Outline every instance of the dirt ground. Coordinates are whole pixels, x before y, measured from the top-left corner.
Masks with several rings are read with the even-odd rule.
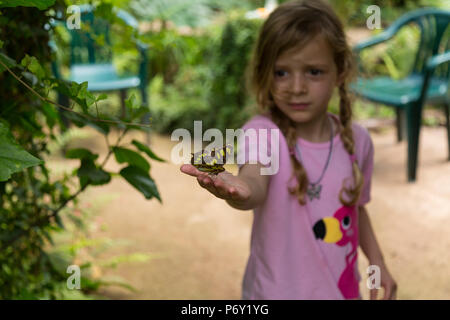
[[[252,212],[235,210],[200,188],[195,179],[180,173],[178,164],[153,162],[151,170],[163,200],[163,205],[156,200],[148,201],[125,181],[119,177],[106,186],[89,188],[81,198],[83,203],[95,203],[102,199],[103,203],[99,208],[98,216],[106,227],[91,233],[94,238],[108,237],[112,239],[129,241],[129,245],[114,247],[107,251],[109,256],[139,252],[158,255],[146,262],[120,264],[116,269],[106,271],[103,275],[118,275],[139,290],[134,294],[121,288],[111,287],[101,292],[113,299],[240,299],[242,277],[249,252]],[[406,142],[397,143],[394,128],[389,127],[381,132],[370,131],[375,147],[375,159],[372,186],[372,199],[367,208],[388,267],[398,283],[398,299],[450,299],[450,164],[447,160],[446,128],[423,128],[421,133],[418,178],[417,183],[406,183]],[[166,136],[152,135],[151,145],[156,155],[170,160],[171,147],[176,144]],[[89,138],[76,142],[73,146],[80,145],[105,152],[104,140],[92,130],[87,129]],[[368,290],[365,285],[367,261],[360,250],[359,268],[362,276],[361,289],[364,298],[368,298]],[[68,166],[64,160],[53,159],[53,167]],[[108,169],[118,171],[119,166],[111,160]],[[237,166],[228,166],[228,170],[236,174]]]

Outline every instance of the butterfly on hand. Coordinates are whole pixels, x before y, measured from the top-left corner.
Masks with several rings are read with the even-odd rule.
[[[210,152],[206,152],[205,150],[195,153],[191,153],[191,164],[199,170],[199,171],[206,172],[215,175],[226,170],[222,167],[226,162],[227,158],[233,155],[233,147],[231,144],[227,144],[222,148],[218,149],[214,149]]]

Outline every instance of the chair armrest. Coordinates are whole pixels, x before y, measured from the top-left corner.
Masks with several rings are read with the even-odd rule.
[[[137,20],[129,13],[123,10],[119,9],[117,9],[116,14],[117,17],[123,21],[124,21],[125,24],[133,28],[134,29],[138,29],[138,27],[139,25]]]
[[[426,68],[428,71],[432,71],[433,70],[439,65],[443,63],[448,62],[450,61],[450,51],[447,51],[443,53],[429,58],[427,61]]]
[[[356,57],[357,65],[358,72],[363,72],[364,69],[362,65],[359,53],[364,49],[368,48],[386,41],[392,38],[403,25],[409,21],[405,21],[405,19],[400,19],[395,22],[384,31],[381,33],[355,45],[352,49],[353,52]]]
[[[386,30],[379,34],[359,43],[354,46],[353,51],[358,52],[364,49],[378,44],[386,41],[392,38],[399,30],[403,25],[407,24],[411,19],[407,17],[409,16],[404,16],[396,21],[387,28]]]
[[[385,41],[389,39],[394,35],[392,34],[387,32],[387,29],[386,31],[379,34],[357,44],[353,47],[353,52],[358,53],[364,49],[376,45]]]
[[[380,43],[390,39],[405,25],[413,21],[417,21],[421,17],[428,14],[439,14],[444,11],[438,9],[432,8],[428,8],[426,9],[418,9],[405,14],[396,20],[383,32],[373,37],[354,46],[353,51],[358,52],[364,49]]]

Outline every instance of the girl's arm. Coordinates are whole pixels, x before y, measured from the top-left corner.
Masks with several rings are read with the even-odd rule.
[[[359,241],[361,249],[369,261],[369,265],[377,265],[380,269],[381,286],[384,287],[385,291],[384,299],[395,299],[396,297],[397,285],[390,274],[385,264],[382,253],[377,241],[366,209],[364,206],[359,206]],[[377,291],[375,288],[370,291],[370,299],[376,299]]]
[[[260,174],[262,166],[259,164],[244,164],[239,171],[238,178],[248,185],[250,191],[250,195],[248,199],[244,201],[235,200],[231,199],[227,200],[227,203],[231,206],[237,209],[244,210],[249,210],[254,208],[258,206],[263,203],[266,197],[269,181],[269,176]]]
[[[362,250],[371,264],[384,264],[384,259],[380,248],[377,241],[366,209],[364,206],[359,206],[359,240],[360,246]]]
[[[226,200],[229,205],[237,209],[244,210],[249,210],[258,206],[264,202],[266,196],[269,180],[269,176],[260,174],[261,164],[246,164],[241,167],[237,177],[226,171],[222,172],[215,176],[211,176],[204,172],[201,172],[191,165],[187,164],[181,166],[180,170],[189,175],[197,177],[198,183],[204,188],[217,197]]]

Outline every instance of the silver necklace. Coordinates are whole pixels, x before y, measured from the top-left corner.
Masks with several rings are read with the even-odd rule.
[[[328,117],[330,124],[331,131],[329,152],[327,160],[321,175],[320,175],[319,179],[315,182],[309,182],[309,184],[307,190],[307,194],[309,197],[311,202],[314,198],[320,199],[320,195],[322,188],[322,184],[319,183],[322,179],[328,167],[332,152],[333,142],[333,136],[334,136],[332,123],[330,117]],[[300,162],[303,162],[301,156],[300,150],[297,142],[295,146],[297,153],[299,157]]]

